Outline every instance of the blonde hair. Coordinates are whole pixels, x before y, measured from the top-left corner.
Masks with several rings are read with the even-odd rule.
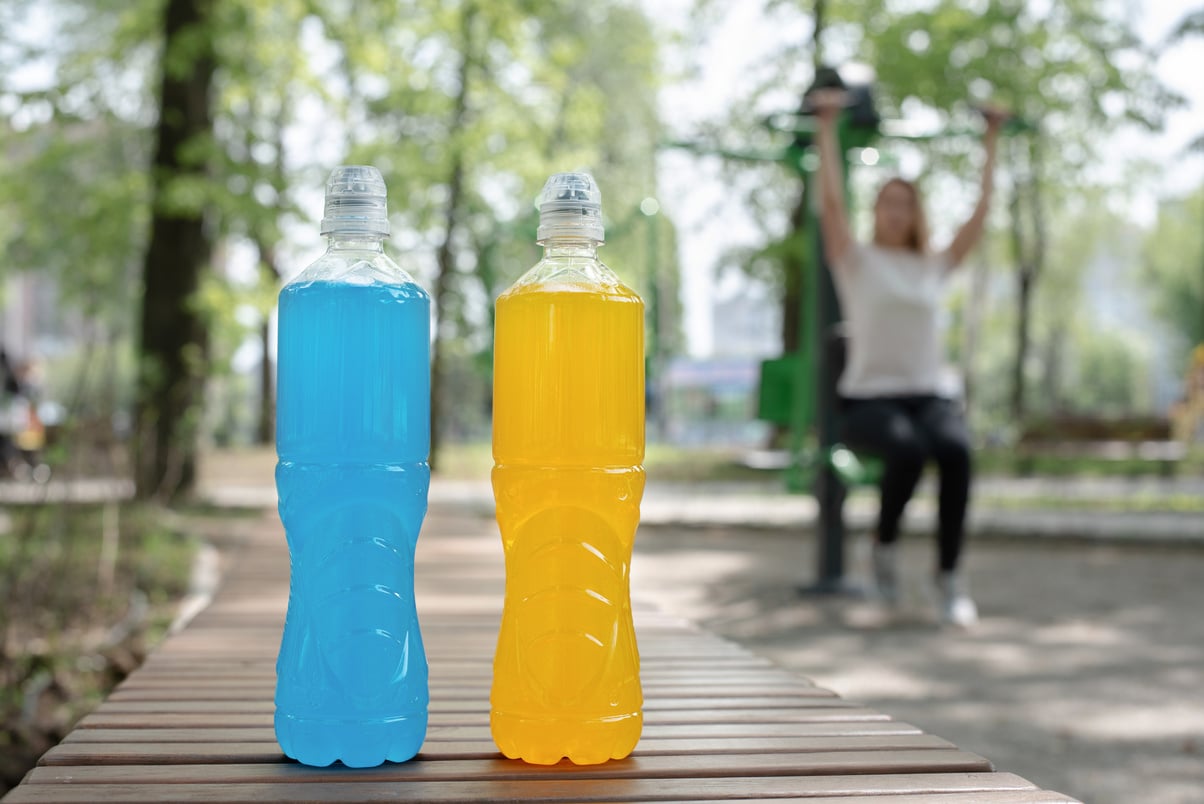
[[[912,197],[914,212],[914,223],[906,244],[909,249],[921,254],[928,252],[928,232],[921,194],[915,182],[899,177],[893,177],[884,182],[879,190],[875,205],[875,207],[886,189],[893,185],[901,186],[909,191]],[[876,230],[873,237],[877,240]]]

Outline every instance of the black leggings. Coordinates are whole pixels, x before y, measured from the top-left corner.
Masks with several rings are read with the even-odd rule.
[[[880,457],[884,462],[877,538],[883,544],[893,543],[898,537],[900,520],[921,476],[925,462],[932,458],[938,466],[940,478],[939,501],[939,567],[946,571],[955,569],[964,542],[965,520],[970,488],[971,466],[970,440],[964,418],[956,402],[933,396],[901,396],[843,400],[841,435],[845,444],[856,450]]]

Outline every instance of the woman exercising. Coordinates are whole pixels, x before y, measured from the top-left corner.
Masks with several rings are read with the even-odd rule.
[[[970,440],[955,388],[944,371],[940,310],[945,278],[966,258],[982,236],[991,198],[997,138],[1007,114],[995,109],[986,109],[985,155],[979,199],[972,214],[944,251],[930,250],[920,195],[914,182],[892,177],[881,188],[875,200],[873,237],[869,243],[856,242],[849,231],[835,124],[845,104],[845,93],[837,88],[814,91],[809,98],[819,122],[817,140],[820,158],[821,233],[849,333],[848,360],[837,387],[843,403],[842,439],[852,448],[881,457],[885,465],[880,487],[880,510],[873,552],[874,574],[880,596],[890,606],[899,602],[896,542],[904,509],[914,492],[926,462],[933,459],[939,470],[938,562],[935,577],[942,621],[965,627],[977,621],[977,608],[958,569],[963,544],[971,475]]]

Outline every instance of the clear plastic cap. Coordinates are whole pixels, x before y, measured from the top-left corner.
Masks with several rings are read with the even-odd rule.
[[[380,171],[373,166],[359,165],[337,166],[331,173],[326,184],[324,216],[321,222],[320,234],[325,235],[345,234],[354,235],[389,236],[390,230],[387,215],[386,186]]]
[[[586,239],[600,243],[604,242],[604,227],[601,214],[601,194],[592,176],[584,172],[554,173],[546,182],[539,200],[540,221],[537,232],[537,242],[542,243],[554,238]]]

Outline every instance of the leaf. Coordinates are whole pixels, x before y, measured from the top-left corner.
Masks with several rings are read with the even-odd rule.
[[[1204,35],[1204,6],[1185,15],[1168,37],[1167,43],[1171,44],[1179,42],[1189,37]]]

